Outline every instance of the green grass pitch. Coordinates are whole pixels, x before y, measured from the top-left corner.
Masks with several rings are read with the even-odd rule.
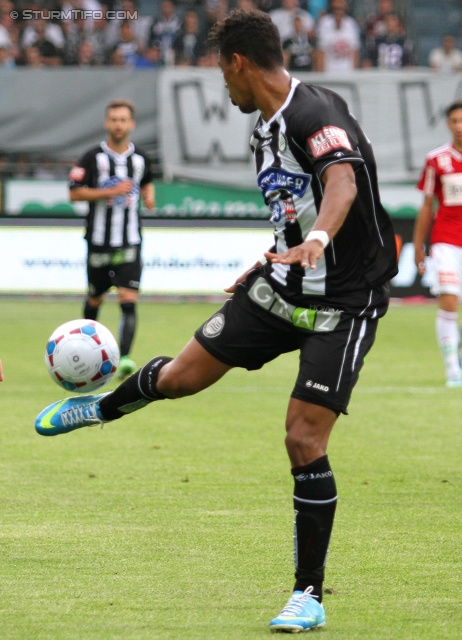
[[[233,371],[211,389],[189,399],[159,402],[102,429],[87,429],[52,438],[39,437],[32,428],[36,414],[49,403],[65,396],[49,377],[43,361],[45,341],[58,324],[81,315],[81,300],[26,300],[6,298],[0,302],[0,352],[6,379],[0,386],[0,576],[0,637],[6,640],[199,640],[255,640],[269,637],[268,622],[286,602],[293,584],[291,479],[284,446],[284,416],[297,365],[297,354],[285,355],[258,372]],[[368,356],[350,406],[350,415],[340,417],[332,436],[329,453],[339,489],[339,502],[327,568],[326,627],[311,633],[326,640],[390,640],[460,639],[462,635],[461,591],[462,503],[462,390],[447,390],[434,335],[435,306],[392,306],[380,326],[376,345]],[[174,355],[218,305],[140,301],[139,328],[133,355],[139,364],[158,354]],[[105,306],[99,320],[117,333],[118,307],[112,299]]]

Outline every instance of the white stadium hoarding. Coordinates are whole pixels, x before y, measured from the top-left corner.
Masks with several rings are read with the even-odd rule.
[[[218,295],[259,258],[272,242],[272,230],[242,228],[236,229],[204,228],[145,228],[142,254],[144,265],[141,289],[143,293],[157,295]],[[0,294],[48,294],[83,293],[86,288],[85,265],[86,245],[80,228],[43,227],[0,227],[0,268],[2,275],[0,281]],[[411,241],[412,219],[399,221],[396,228],[402,242],[398,275],[392,282],[392,297],[418,296],[428,296],[429,279],[431,272],[431,263],[424,279],[419,279],[413,258],[413,249]]]
[[[149,294],[222,294],[224,288],[230,285],[270,247],[272,240],[271,231],[251,229],[160,229],[146,228],[144,234],[142,254],[144,266],[142,281],[142,292]],[[83,293],[86,288],[85,264],[86,246],[81,229],[48,227],[2,227],[0,231],[0,273],[0,293]]]

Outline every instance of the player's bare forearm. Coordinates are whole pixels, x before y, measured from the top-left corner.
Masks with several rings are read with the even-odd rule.
[[[144,205],[148,209],[154,209],[156,205],[155,198],[155,193],[154,186],[151,182],[147,184],[142,186],[140,190]]]
[[[423,204],[419,211],[415,222],[413,236],[413,240],[415,255],[414,260],[420,274],[421,276],[425,271],[425,258],[426,260],[425,244],[433,218],[433,198],[426,196]]]

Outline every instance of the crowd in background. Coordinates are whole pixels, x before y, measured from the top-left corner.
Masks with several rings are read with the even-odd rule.
[[[259,9],[269,13],[280,33],[287,68],[291,73],[316,71],[336,74],[358,69],[399,69],[425,65],[439,72],[462,73],[462,51],[456,46],[462,39],[462,32],[444,34],[439,46],[431,50],[426,60],[420,60],[406,18],[399,10],[401,3],[391,0],[331,0],[108,0],[41,0],[34,2],[23,0],[0,0],[0,69],[30,68],[39,69],[63,66],[85,68],[106,66],[139,69],[154,69],[170,65],[217,67],[217,55],[205,48],[206,35],[213,23],[236,7],[246,10]],[[46,158],[34,163],[22,157],[10,160],[5,156],[0,158],[0,178],[10,176],[39,178],[56,177],[56,170]]]
[[[342,0],[153,0],[108,0],[103,3],[98,0],[43,0],[35,2],[0,0],[0,67],[13,68],[19,66],[35,68],[68,65],[82,68],[106,65],[139,69],[151,69],[169,65],[216,66],[216,56],[206,50],[204,44],[208,30],[215,21],[236,7],[246,10],[258,8],[269,13],[279,30],[284,50],[287,69],[294,71],[341,72],[359,68],[379,68],[394,69],[424,64],[441,70],[462,71],[462,54],[455,44],[462,33],[446,34],[437,50],[431,52],[428,60],[419,61],[405,18],[395,7],[393,0],[377,0],[364,4]],[[355,6],[361,6],[362,11],[354,12]]]

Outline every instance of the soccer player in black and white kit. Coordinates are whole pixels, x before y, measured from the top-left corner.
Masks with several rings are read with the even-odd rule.
[[[105,127],[108,139],[88,151],[71,170],[69,177],[70,201],[89,201],[85,238],[88,246],[87,263],[88,293],[84,309],[84,318],[96,320],[106,292],[113,286],[117,287],[121,316],[119,331],[119,339],[121,358],[117,374],[121,379],[137,370],[136,364],[129,357],[136,329],[136,309],[142,268],[141,257],[141,224],[139,212],[141,196],[146,207],[151,210],[155,205],[151,162],[147,155],[130,141],[130,135],[135,126],[135,106],[127,100],[113,100],[106,108]]]
[[[291,632],[320,627],[326,622],[322,603],[324,570],[337,500],[336,486],[327,455],[328,438],[339,415],[345,413],[365,356],[374,342],[378,320],[386,313],[388,302],[388,280],[397,273],[394,232],[390,220],[380,202],[373,150],[344,101],[330,90],[302,84],[285,72],[279,34],[267,13],[236,10],[212,27],[208,41],[219,49],[219,62],[232,103],[245,113],[261,112],[251,140],[260,188],[268,206],[274,231],[274,246],[227,291],[233,294],[220,310],[205,322],[177,357],[155,357],[111,393],[69,399],[52,404],[38,415],[35,428],[41,435],[53,435],[117,419],[156,400],[181,397],[197,393],[216,382],[234,366],[254,370],[284,353],[298,350],[300,362],[286,417],[286,445],[294,480],[295,532],[295,582],[293,594],[279,615],[270,622],[270,629]]]

